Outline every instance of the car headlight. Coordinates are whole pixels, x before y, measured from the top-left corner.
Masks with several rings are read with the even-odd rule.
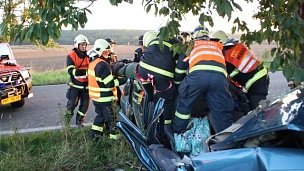
[[[20,71],[21,74],[24,79],[28,79],[30,76],[29,71],[27,70],[24,70]]]

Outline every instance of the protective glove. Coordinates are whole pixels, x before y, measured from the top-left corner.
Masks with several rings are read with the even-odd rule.
[[[118,75],[118,71],[126,65],[122,62],[116,62],[113,67],[113,73],[114,75]]]

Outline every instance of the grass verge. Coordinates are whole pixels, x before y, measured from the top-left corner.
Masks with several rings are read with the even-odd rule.
[[[36,86],[44,85],[48,85],[63,84],[68,82],[69,78],[69,76],[66,70],[53,70],[51,71],[41,72],[37,72],[33,71],[31,72],[33,81],[33,85]]]
[[[113,170],[118,168],[126,170],[135,170],[139,165],[134,154],[133,154],[126,141],[122,139],[118,140],[113,140],[106,137],[99,141],[98,142],[89,140],[86,135],[89,129],[85,128],[64,128],[63,130],[20,135],[21,134],[16,134],[8,136],[1,136],[0,141],[0,170],[56,170],[60,171],[89,170],[106,170],[104,171]]]

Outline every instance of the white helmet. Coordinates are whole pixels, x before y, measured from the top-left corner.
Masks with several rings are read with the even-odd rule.
[[[110,44],[104,39],[97,39],[94,44],[93,50],[95,51],[98,56],[101,56],[102,52],[106,49],[109,48]]]
[[[225,43],[228,39],[229,38],[227,34],[223,31],[221,30],[217,30],[219,31],[214,31],[216,32],[212,33],[210,37],[212,38],[216,38],[220,40],[220,42]]]
[[[158,32],[156,31],[149,31],[145,33],[143,37],[143,46],[147,47],[151,41],[157,37],[158,36]]]
[[[89,44],[89,42],[86,36],[85,36],[81,34],[79,34],[79,35],[75,37],[74,42],[74,47],[77,48],[79,47],[77,46],[81,43],[85,42],[85,43]]]
[[[194,39],[201,39],[205,37],[209,37],[208,34],[209,36],[209,32],[208,28],[201,25],[199,26],[197,26],[193,32],[193,34],[192,34]]]

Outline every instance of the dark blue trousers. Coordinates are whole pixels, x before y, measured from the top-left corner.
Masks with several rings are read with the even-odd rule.
[[[194,71],[188,74],[181,83],[178,90],[179,94],[177,98],[176,112],[186,115],[191,113],[191,110],[196,99],[202,97],[200,98],[205,98],[207,103],[210,110],[209,118],[213,127],[216,132],[220,132],[228,127],[232,124],[233,120],[231,112],[233,111],[233,100],[229,91],[229,87],[227,78],[221,73],[214,71],[210,71],[200,70],[198,71]],[[184,129],[187,125],[190,119],[181,119],[175,116],[173,126],[175,130]]]

